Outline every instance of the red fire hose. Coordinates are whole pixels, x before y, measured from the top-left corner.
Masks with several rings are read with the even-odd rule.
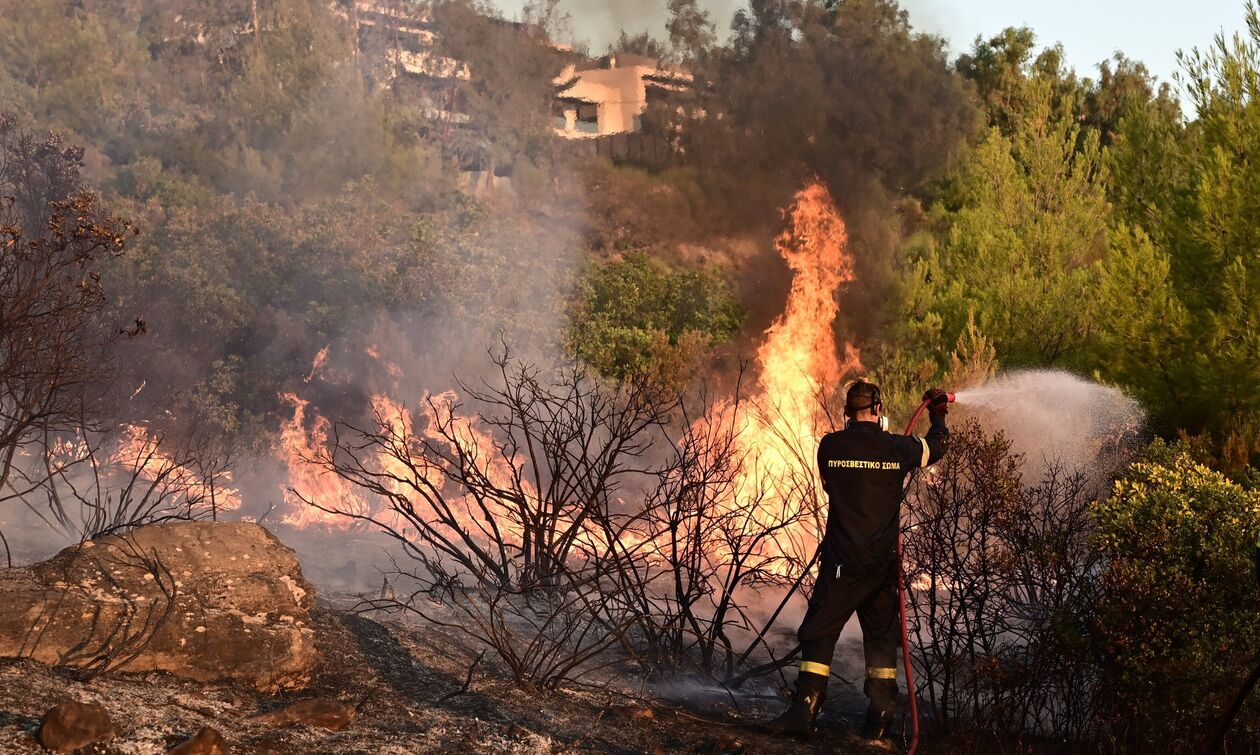
[[[904,563],[900,565],[898,572],[898,588],[900,612],[903,659],[912,728],[912,734],[908,749],[908,755],[915,755],[920,737],[920,728],[908,632],[908,625],[906,605],[906,585]],[[923,414],[929,407],[930,401],[925,399],[919,406],[913,415],[905,432],[906,435],[912,435],[915,426]],[[898,533],[897,548],[898,562],[902,562],[902,539],[899,526]],[[954,394],[947,393],[949,402],[954,402]]]

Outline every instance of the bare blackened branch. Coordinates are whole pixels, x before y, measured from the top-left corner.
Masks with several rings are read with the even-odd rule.
[[[1090,734],[1094,725],[1099,672],[1086,648],[1101,562],[1091,543],[1090,506],[1099,494],[1086,475],[1051,464],[1034,485],[1022,480],[1022,460],[1009,454],[1009,443],[1000,436],[987,438],[974,423],[953,434],[950,454],[937,467],[916,479],[908,497],[909,523],[904,532],[906,567],[912,584],[910,606],[919,692],[938,726],[948,731],[983,731],[1021,739],[1032,733],[1078,740]]]

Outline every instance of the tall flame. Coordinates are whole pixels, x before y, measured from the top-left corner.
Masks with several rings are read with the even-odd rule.
[[[798,192],[788,216],[788,225],[775,241],[778,250],[795,274],[784,312],[771,324],[757,353],[758,391],[737,418],[737,443],[747,462],[733,490],[738,503],[759,502],[749,513],[761,527],[771,529],[793,520],[766,548],[779,551],[767,554],[806,559],[820,536],[823,522],[817,514],[796,518],[802,506],[809,507],[819,500],[814,454],[818,438],[828,430],[824,405],[829,395],[842,381],[863,371],[857,349],[845,343],[843,360],[839,357],[832,328],[840,309],[836,295],[839,286],[854,279],[852,259],[847,250],[847,230],[826,187],[816,181]]]
[[[312,363],[311,369],[305,378],[303,382],[307,384],[311,383],[323,370],[327,363],[331,346],[325,345],[317,354]]]
[[[811,424],[821,396],[838,385],[841,379],[862,369],[857,349],[846,343],[843,363],[838,357],[832,328],[839,311],[836,293],[841,284],[854,281],[853,262],[847,250],[847,230],[826,187],[813,182],[796,195],[788,226],[775,242],[778,250],[795,274],[784,313],[766,331],[766,339],[758,350],[758,362],[761,369],[760,381],[765,397],[781,408],[790,409],[798,427]]]
[[[288,508],[282,517],[282,523],[297,527],[320,526],[333,529],[348,529],[356,524],[355,520],[334,512],[342,512],[360,515],[369,513],[370,507],[362,495],[343,479],[314,461],[328,452],[329,421],[315,414],[308,427],[307,416],[310,403],[291,393],[284,393],[281,398],[292,405],[294,410],[292,418],[283,424],[276,450],[287,467],[289,478],[282,494]]]

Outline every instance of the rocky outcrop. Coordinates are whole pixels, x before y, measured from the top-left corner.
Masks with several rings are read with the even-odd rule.
[[[0,657],[28,657],[45,663],[92,670],[163,671],[203,681],[230,679],[266,691],[305,687],[319,661],[308,617],[315,590],[303,577],[295,553],[258,524],[235,522],[175,522],[146,527],[68,548],[49,560],[33,566],[0,571]]]

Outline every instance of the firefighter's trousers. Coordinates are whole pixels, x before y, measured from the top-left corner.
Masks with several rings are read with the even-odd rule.
[[[895,561],[872,567],[838,567],[823,561],[805,617],[798,631],[798,638],[802,648],[801,672],[827,675],[841,630],[856,610],[863,636],[866,671],[864,690],[874,710],[887,713],[895,710],[898,692],[896,669],[899,639],[898,621],[899,613],[897,586],[898,565]]]

